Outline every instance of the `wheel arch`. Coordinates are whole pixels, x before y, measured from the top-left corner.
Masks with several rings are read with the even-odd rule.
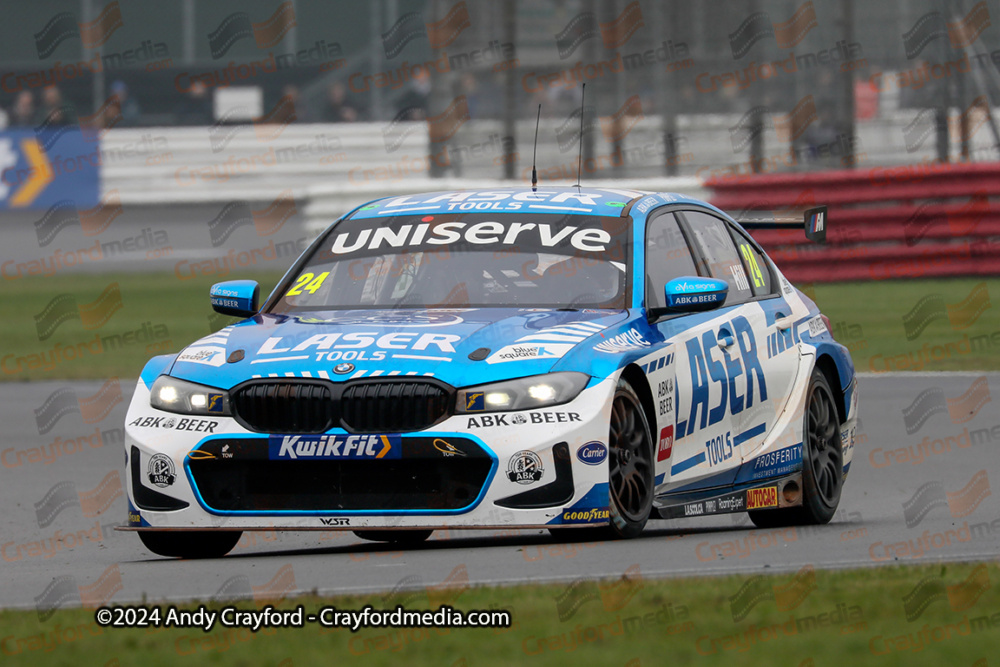
[[[840,375],[837,365],[832,356],[824,353],[818,356],[814,366],[822,372],[834,394],[834,398],[838,413],[839,424],[843,424],[847,419],[848,415],[844,392],[842,386]]]
[[[622,370],[621,377],[627,381],[637,394],[650,427],[650,437],[653,438],[658,431],[659,426],[657,422],[655,406],[651,389],[645,375],[639,366],[633,363],[628,365]]]

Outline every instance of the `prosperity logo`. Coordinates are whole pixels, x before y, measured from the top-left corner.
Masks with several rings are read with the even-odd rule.
[[[966,329],[974,324],[986,309],[992,307],[986,282],[981,282],[974,286],[969,295],[957,304],[946,304],[942,294],[933,294],[922,297],[902,319],[907,340],[916,340],[930,324],[939,319],[947,319],[954,330]]]
[[[67,387],[61,388],[50,394],[41,407],[34,410],[39,436],[48,433],[63,416],[74,413],[81,415],[84,423],[91,424],[101,422],[116,405],[124,400],[118,378],[111,378],[105,382],[99,390],[91,396],[79,398],[74,389]]]
[[[560,59],[567,59],[587,40],[600,34],[605,48],[614,49],[626,43],[637,30],[645,25],[639,3],[635,1],[626,6],[616,19],[608,23],[599,23],[594,12],[584,12],[573,17],[562,31],[554,36]]]
[[[787,49],[798,45],[812,29],[818,25],[813,4],[810,0],[799,6],[788,21],[774,24],[767,12],[756,12],[743,21],[737,29],[728,35],[734,61],[742,58],[754,44],[766,37],[773,37],[780,48]]]
[[[79,225],[85,236],[97,236],[107,229],[111,222],[123,213],[119,190],[115,189],[108,192],[95,207],[78,211],[74,201],[67,199],[61,200],[52,205],[41,218],[33,223],[39,246],[44,247],[50,244],[63,229],[72,226]]]
[[[113,33],[124,25],[119,2],[115,0],[104,7],[96,19],[86,23],[78,23],[75,15],[69,12],[61,12],[51,18],[41,31],[34,34],[36,49],[40,59],[48,58],[65,40],[78,36],[85,48],[95,48],[106,43]]]
[[[799,606],[817,588],[815,568],[811,565],[806,565],[795,574],[791,581],[784,585],[769,584],[770,578],[760,574],[749,578],[734,595],[729,598],[733,621],[738,622],[744,619],[754,607],[766,600],[773,600],[780,611],[790,611]]]
[[[78,585],[74,575],[64,575],[53,579],[40,596],[35,597],[36,609],[40,623],[50,618],[59,607],[66,605],[78,605],[90,608],[102,606],[111,600],[115,594],[124,589],[118,563],[108,567],[93,584],[86,586]]]
[[[985,591],[990,589],[991,585],[986,564],[979,564],[963,582],[948,587],[944,582],[943,573],[938,577],[931,576],[924,578],[907,594],[902,599],[907,622],[915,622],[930,605],[939,600],[946,599],[952,611],[959,612],[967,610],[974,605]]]
[[[935,414],[947,412],[953,424],[965,423],[974,418],[982,407],[991,400],[987,377],[981,376],[974,380],[970,388],[963,395],[954,399],[946,398],[942,387],[931,387],[921,392],[910,405],[902,410],[907,435],[915,433]]]
[[[268,49],[278,44],[291,29],[297,25],[293,2],[289,0],[280,4],[273,14],[265,22],[253,23],[246,12],[236,12],[225,17],[215,30],[207,35],[213,60],[221,58],[239,41],[245,38],[252,38],[258,49]]]
[[[58,295],[51,300],[40,313],[34,315],[38,340],[43,341],[51,337],[59,326],[65,322],[74,319],[79,319],[84,329],[90,330],[97,329],[106,324],[113,314],[123,307],[119,285],[115,282],[110,284],[94,302],[78,305],[75,294],[67,293]]]
[[[218,247],[225,243],[235,230],[251,224],[259,237],[271,236],[281,229],[288,219],[297,213],[296,203],[290,190],[284,190],[266,209],[252,210],[248,201],[237,201],[228,203],[222,210],[208,225],[212,247]]]
[[[940,37],[948,36],[950,45],[954,48],[963,48],[972,44],[991,23],[986,0],[976,3],[964,18],[953,22],[946,22],[942,14],[936,11],[926,13],[919,18],[911,29],[902,35],[907,59],[916,58],[928,44]]]
[[[71,507],[80,507],[84,517],[95,517],[107,510],[113,502],[124,494],[118,471],[108,473],[92,491],[78,492],[73,481],[64,481],[53,486],[38,503],[34,504],[38,528],[44,528],[51,524],[62,511]]]
[[[738,153],[747,148],[753,140],[767,128],[772,128],[790,141],[798,139],[811,123],[816,120],[818,116],[814,99],[812,95],[807,95],[800,100],[789,114],[773,114],[767,106],[757,106],[746,112],[735,125],[729,128],[733,150]]]
[[[975,474],[967,485],[957,492],[946,492],[942,483],[937,481],[923,484],[910,499],[903,503],[904,517],[908,528],[916,527],[936,507],[947,507],[951,516],[957,518],[968,516],[980,505],[983,500],[991,495],[991,491],[987,473],[984,469]]]

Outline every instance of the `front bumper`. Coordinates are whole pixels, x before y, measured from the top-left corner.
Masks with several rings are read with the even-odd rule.
[[[426,430],[410,433],[354,436],[333,428],[323,436],[252,433],[232,418],[176,415],[150,408],[147,384],[139,380],[126,420],[125,446],[130,528],[138,530],[273,529],[305,530],[530,528],[557,525],[600,525],[608,523],[607,452],[611,400],[618,378],[609,378],[588,387],[573,402],[555,407],[517,412],[455,415]]]

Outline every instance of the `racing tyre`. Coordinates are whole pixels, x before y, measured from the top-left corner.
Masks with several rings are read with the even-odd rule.
[[[803,506],[774,510],[750,511],[748,516],[756,526],[763,528],[791,525],[826,524],[833,518],[840,501],[843,484],[843,454],[839,432],[839,420],[833,393],[825,376],[819,369],[814,369],[810,381],[804,418],[803,465]]]
[[[150,551],[160,556],[193,559],[222,557],[234,548],[242,535],[242,531],[141,531],[137,533],[145,547]]]
[[[609,437],[609,470],[610,526],[591,528],[574,528],[564,527],[550,528],[549,532],[561,541],[572,542],[610,538],[615,539],[635,537],[641,533],[651,513],[654,485],[653,446],[647,419],[639,398],[626,380],[620,379],[613,399]]]
[[[609,439],[609,455],[610,534],[617,538],[631,538],[641,533],[651,513],[654,489],[654,472],[652,439],[647,419],[638,396],[626,380],[620,379],[612,403]]]
[[[427,540],[433,532],[432,530],[376,530],[357,530],[352,532],[358,537],[362,539],[379,542],[389,542],[401,544],[416,544]]]

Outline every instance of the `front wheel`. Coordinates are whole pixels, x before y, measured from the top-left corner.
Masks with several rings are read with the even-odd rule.
[[[802,452],[803,474],[803,506],[774,510],[751,511],[747,514],[756,526],[763,528],[800,524],[826,524],[833,518],[840,501],[843,484],[843,455],[839,431],[839,419],[832,391],[824,374],[818,369],[814,369],[809,385],[804,420]]]
[[[631,538],[641,533],[647,522],[652,508],[654,488],[654,473],[652,439],[647,419],[638,396],[626,380],[620,379],[612,403],[609,438],[609,459],[610,531],[613,537]]]
[[[242,531],[139,531],[138,535],[146,548],[157,555],[168,557],[196,559],[222,557],[234,548],[242,535]]]
[[[609,488],[610,504],[609,511],[610,525],[592,528],[576,528],[558,527],[550,528],[549,532],[560,541],[575,541],[608,538],[627,539],[640,535],[648,520],[652,509],[654,489],[653,445],[647,418],[637,394],[625,379],[619,379],[612,404],[609,435]]]

